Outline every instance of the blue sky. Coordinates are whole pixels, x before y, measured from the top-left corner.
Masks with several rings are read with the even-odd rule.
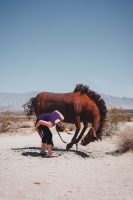
[[[32,91],[68,92],[73,90],[77,83],[83,83],[89,85],[92,90],[106,94],[122,97],[133,97],[133,11],[133,0],[0,0],[0,92],[14,92],[18,93]]]

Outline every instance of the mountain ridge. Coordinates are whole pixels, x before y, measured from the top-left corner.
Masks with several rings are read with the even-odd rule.
[[[12,93],[0,92],[0,111],[23,111],[23,107],[22,105],[28,101],[31,98],[37,95],[40,92],[32,91],[31,92],[19,93]],[[101,95],[105,102],[107,106],[107,108],[111,108],[113,107],[125,109],[133,109],[133,98],[129,97],[118,97],[105,94],[101,93],[100,95]]]

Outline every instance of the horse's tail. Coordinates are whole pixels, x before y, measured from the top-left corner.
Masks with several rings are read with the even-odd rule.
[[[24,112],[27,116],[28,117],[29,117],[35,113],[35,99],[37,98],[31,98],[30,100],[26,102],[23,106],[24,108]]]
[[[101,140],[103,128],[107,112],[107,110],[105,102],[101,96],[102,95],[100,95],[94,91],[90,90],[89,91],[87,95],[96,103],[96,104],[100,112],[100,125],[96,133],[99,140],[100,138]]]
[[[99,139],[101,139],[103,126],[105,121],[107,110],[105,102],[102,98],[101,95],[100,95],[94,91],[90,90],[88,86],[86,85],[81,84],[77,84],[74,90],[74,92],[76,92],[80,91],[82,95],[83,94],[87,94],[96,104],[100,112],[100,125],[96,133],[97,133],[98,140]]]

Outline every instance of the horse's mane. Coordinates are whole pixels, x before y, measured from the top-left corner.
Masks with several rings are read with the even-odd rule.
[[[89,90],[89,87],[86,85],[81,84],[77,84],[73,92],[81,92],[81,94],[88,94]]]
[[[102,130],[103,125],[106,117],[107,109],[105,103],[105,102],[101,96],[101,95],[97,93],[94,91],[90,90],[88,86],[86,85],[81,84],[77,84],[73,92],[81,92],[81,96],[83,94],[87,94],[96,104],[99,109],[101,118],[100,121],[101,122],[100,127],[98,131],[101,132]]]
[[[87,94],[93,101],[94,99],[94,101],[98,107],[100,111],[100,113],[104,114],[102,113],[107,113],[107,111],[105,103],[100,94],[96,93],[96,92],[89,89],[89,86],[81,84],[77,84],[73,92],[81,92],[81,94]]]

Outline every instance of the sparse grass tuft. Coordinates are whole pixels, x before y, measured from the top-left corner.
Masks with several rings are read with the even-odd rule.
[[[103,131],[103,135],[107,136],[111,136],[115,134],[119,129],[121,125],[122,124],[123,124],[128,121],[128,117],[127,116],[122,109],[113,108],[108,111],[104,127]]]
[[[121,130],[119,131],[118,136],[118,144],[117,142],[118,151],[123,152],[121,153],[129,151],[133,151],[133,127],[129,126],[127,126],[125,127]]]
[[[18,131],[18,129],[25,128],[30,128],[34,127],[34,120],[33,116],[31,120],[27,119],[27,117],[22,113],[14,113],[6,112],[4,113],[0,113],[0,134],[6,133],[10,132],[11,133]]]
[[[11,127],[12,123],[9,121],[4,121],[1,126],[0,131],[1,132],[5,133],[9,131]]]

